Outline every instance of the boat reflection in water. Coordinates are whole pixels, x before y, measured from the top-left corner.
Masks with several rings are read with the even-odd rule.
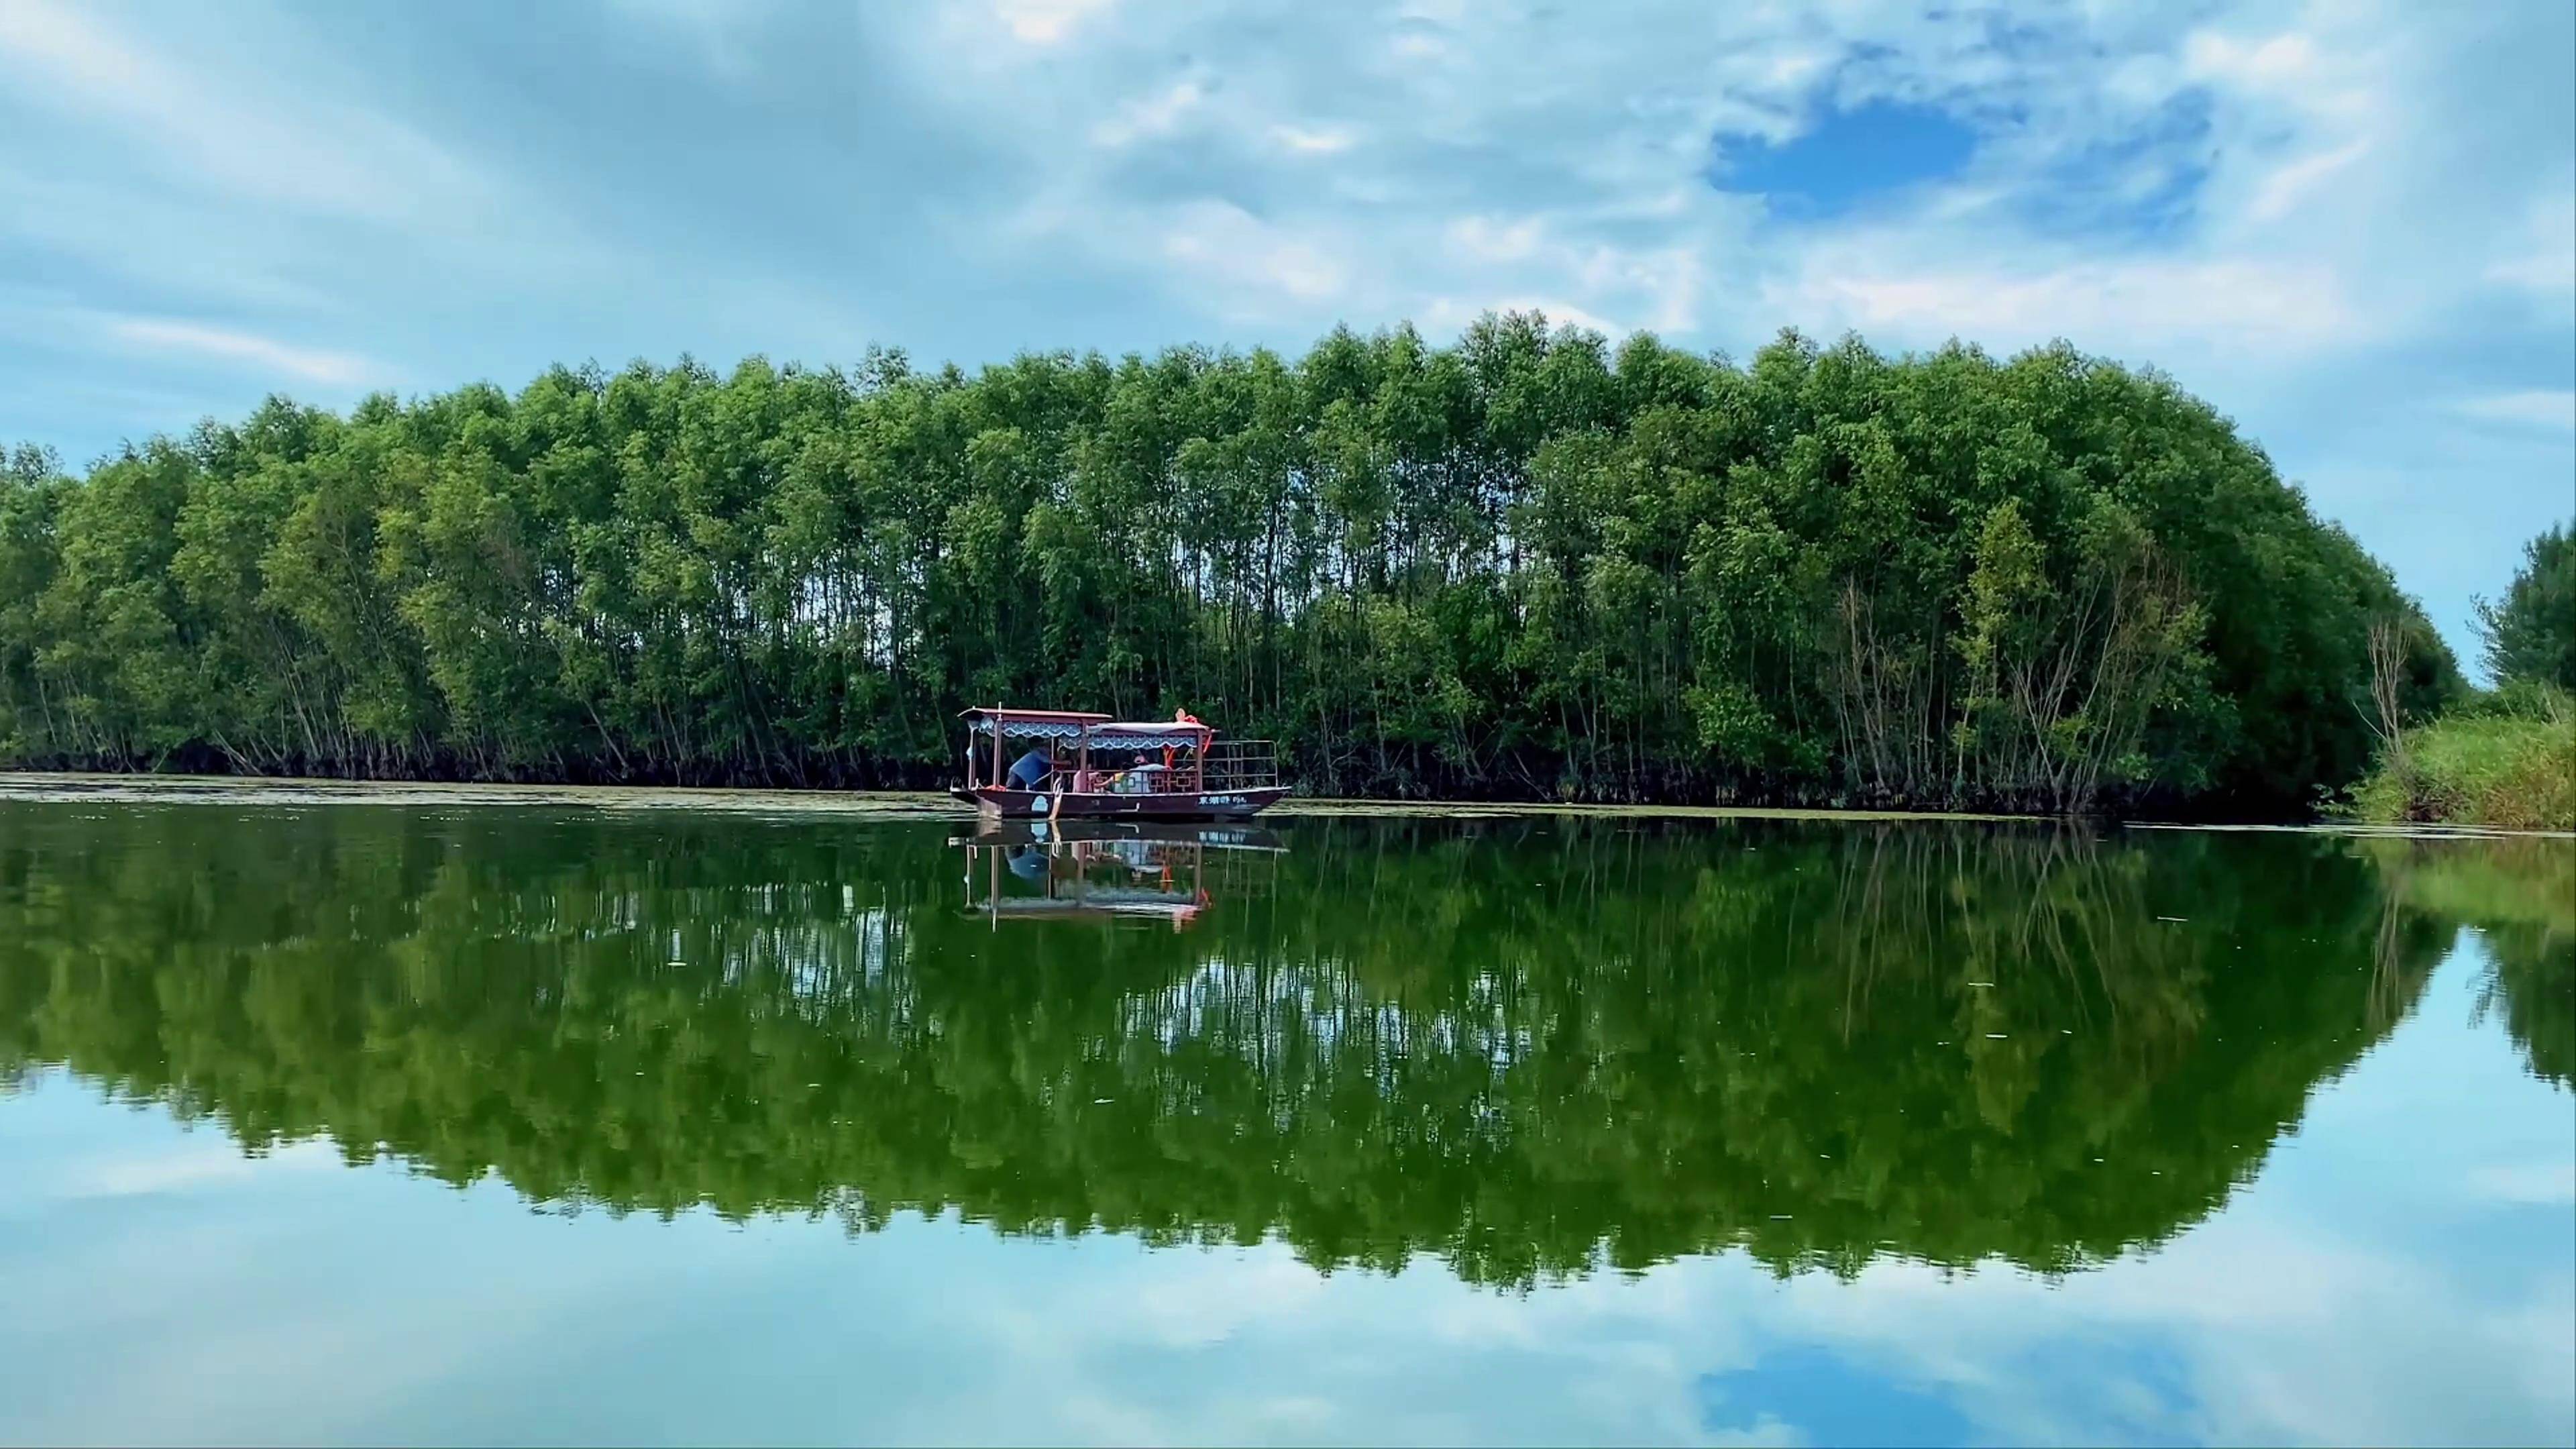
[[[1268,886],[1266,861],[1286,850],[1273,832],[1248,826],[1099,821],[987,821],[973,834],[951,840],[965,851],[965,910],[997,926],[1005,919],[1127,919],[1167,921],[1176,932],[1193,925],[1221,894]]]

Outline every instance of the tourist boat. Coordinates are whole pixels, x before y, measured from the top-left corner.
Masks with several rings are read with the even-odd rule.
[[[1185,715],[1170,721],[1119,721],[1098,713],[998,708],[968,709],[964,782],[950,793],[991,819],[1051,819],[1224,820],[1247,818],[1287,795],[1271,740],[1221,740],[1215,730]],[[1009,775],[1017,759],[1032,748],[1046,754],[1049,769],[1034,789],[1013,783]]]

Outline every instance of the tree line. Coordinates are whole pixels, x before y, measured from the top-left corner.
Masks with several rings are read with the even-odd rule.
[[[2298,812],[2367,766],[2370,626],[2408,635],[2405,708],[2426,714],[2458,687],[2451,656],[2383,567],[2309,505],[2225,419],[2167,379],[2053,346],[2001,361],[1969,346],[1898,357],[1786,334],[1741,365],[1633,337],[1621,345],[1519,314],[1486,317],[1452,346],[1338,329],[1294,362],[1265,351],[1028,356],[969,375],[872,350],[856,368],[555,368],[514,395],[482,383],[409,401],[371,396],[344,417],[274,398],[245,420],[126,448],[76,477],[23,448],[0,479],[0,762],[21,766],[455,778],[856,786],[937,784],[955,773],[957,710],[1000,702],[1161,715],[1183,706],[1233,734],[1279,738],[1309,790],[1362,795]]]
[[[0,1079],[60,1064],[121,1097],[216,1121],[249,1151],[319,1135],[460,1186],[494,1172],[552,1211],[834,1215],[863,1232],[909,1209],[1031,1233],[1131,1232],[1152,1241],[1289,1241],[1312,1263],[1392,1269],[1434,1253],[1472,1281],[1513,1284],[1738,1247],[1780,1270],[1855,1271],[1878,1256],[2071,1272],[2171,1238],[2252,1178],[2313,1095],[2405,1019],[2488,881],[2449,873],[2487,848],[2472,841],[2415,871],[2333,839],[1787,821],[1669,828],[1638,821],[1298,822],[1284,856],[1232,856],[1201,923],[1184,933],[1059,922],[993,925],[970,906],[944,828],[650,820],[523,812],[75,813],[0,803]],[[2496,979],[2510,1026],[2563,1072],[2576,1018],[2523,994],[2564,980],[2554,966]]]

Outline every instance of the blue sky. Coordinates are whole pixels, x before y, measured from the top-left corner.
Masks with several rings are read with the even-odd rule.
[[[1915,3],[1343,6],[1016,0],[894,5],[667,0],[381,6],[0,1],[0,439],[47,443],[77,466],[129,439],[243,412],[272,390],[339,407],[374,389],[425,392],[484,378],[515,387],[554,360],[854,360],[871,341],[970,365],[1037,348],[1143,349],[1183,340],[1300,350],[1336,321],[1449,335],[1484,308],[1541,307],[1554,318],[1742,356],[1785,326],[1905,350],[1959,337],[2003,353],[2052,338],[2168,372],[2237,420],[2465,644],[2470,596],[2500,590],[2522,539],[2576,510],[2576,8],[2554,0],[2449,7],[2356,3],[1924,7]]]

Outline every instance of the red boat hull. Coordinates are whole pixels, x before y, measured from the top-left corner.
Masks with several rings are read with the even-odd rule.
[[[995,819],[1124,819],[1213,820],[1246,818],[1277,802],[1289,792],[1283,787],[1222,791],[1151,793],[1068,793],[1064,795],[999,787],[952,788],[953,797],[974,805],[983,816]]]

